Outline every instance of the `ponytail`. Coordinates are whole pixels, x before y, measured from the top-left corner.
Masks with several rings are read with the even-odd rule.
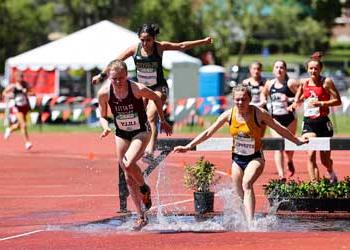
[[[320,69],[324,68],[323,67],[323,62],[321,60],[324,55],[323,52],[318,51],[316,52],[315,52],[311,55],[309,60],[306,63],[306,70],[307,70],[309,62],[314,61],[312,62],[316,62],[320,65]]]

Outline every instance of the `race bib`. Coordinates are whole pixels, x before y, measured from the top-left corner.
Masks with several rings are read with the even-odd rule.
[[[286,95],[282,93],[276,93],[272,95],[271,96],[271,102],[272,110],[272,114],[277,116],[284,115],[288,114],[290,112],[287,110],[288,104],[288,99]]]
[[[279,102],[275,101],[276,102],[272,102],[272,111],[273,115],[279,116],[281,115],[285,115],[289,113],[289,111],[287,109],[287,103],[283,102]]]
[[[252,88],[251,91],[252,98],[251,102],[252,104],[259,103],[260,101],[260,90],[256,88]]]
[[[306,99],[304,103],[304,116],[307,117],[312,117],[316,116],[316,117],[320,115],[320,108],[318,107],[310,107],[310,102],[318,101],[318,98],[316,97],[311,97],[307,99]]]
[[[137,76],[138,82],[142,83],[147,86],[152,86],[157,84],[157,70],[153,68],[145,68],[143,69],[138,69],[137,72]]]
[[[26,96],[22,94],[18,94],[17,96],[16,94],[15,100],[15,104],[18,106],[27,106],[28,104],[28,102]]]
[[[247,138],[239,136],[237,136],[234,141],[234,153],[240,155],[245,155],[245,156],[254,154],[255,152],[255,142],[254,138]]]
[[[124,131],[134,131],[140,129],[140,125],[139,118],[137,113],[133,113],[129,114],[125,114],[119,115],[116,117],[116,121],[118,128]]]

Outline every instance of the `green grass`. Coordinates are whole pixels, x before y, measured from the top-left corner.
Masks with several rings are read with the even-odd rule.
[[[85,124],[74,125],[70,124],[43,124],[42,126],[36,125],[29,125],[29,132],[46,132],[50,133],[61,132],[66,133],[89,132],[100,132],[102,131],[100,127],[92,127]],[[330,119],[332,120],[335,132],[335,136],[340,135],[350,135],[350,115],[330,115]],[[204,116],[204,127],[196,126],[184,126],[180,129],[176,128],[174,133],[192,134],[198,134],[204,130],[212,124],[216,120],[217,116]],[[216,134],[229,136],[228,127],[224,126],[218,130]],[[302,117],[299,117],[298,122],[298,130],[297,134],[301,135],[300,134],[301,125],[302,121]],[[0,125],[0,132],[3,133],[4,131],[4,127]],[[0,121],[2,125],[4,121]]]
[[[265,68],[269,67],[273,67],[271,66],[274,62],[274,61],[282,59],[288,62],[289,63],[299,63],[303,64],[307,59],[308,57],[307,55],[285,54],[273,54],[267,57],[263,57],[261,54],[252,54],[248,55],[244,55],[244,56],[242,60],[242,65],[248,65],[253,62],[255,61],[259,61],[263,63],[264,65],[264,70],[268,70]],[[238,57],[235,55],[229,58],[227,65],[231,65],[236,63]]]
[[[255,61],[260,61],[264,66],[264,71],[271,71],[273,63],[277,60],[284,60],[288,63],[303,64],[309,59],[310,55],[284,54],[272,54],[267,57],[264,57],[260,54],[252,54],[248,55],[244,55],[243,59],[241,64],[246,66]],[[336,63],[336,62],[340,63],[349,62],[350,60],[350,50],[346,50],[334,49],[327,52],[323,59],[326,66],[331,63]],[[238,56],[236,55],[230,57],[226,64],[228,66],[236,64]]]

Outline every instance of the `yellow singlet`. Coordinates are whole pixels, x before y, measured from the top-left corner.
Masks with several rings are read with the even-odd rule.
[[[246,156],[254,154],[256,152],[261,150],[262,143],[261,138],[262,131],[262,127],[258,125],[255,116],[255,110],[254,106],[247,122],[237,122],[236,117],[237,108],[233,107],[230,121],[230,125],[229,129],[230,133],[233,138],[233,143],[232,152],[239,155],[244,155]]]

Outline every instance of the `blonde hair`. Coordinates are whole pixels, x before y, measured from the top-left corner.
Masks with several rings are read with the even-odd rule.
[[[235,86],[232,89],[232,95],[234,96],[236,92],[246,92],[251,100],[252,96],[251,91],[251,88],[250,87],[245,85],[240,84]]]
[[[118,59],[116,59],[112,61],[108,64],[108,67],[107,65],[108,71],[109,71],[113,69],[114,70],[119,71],[123,70],[127,72],[127,67],[126,63],[122,60]]]

